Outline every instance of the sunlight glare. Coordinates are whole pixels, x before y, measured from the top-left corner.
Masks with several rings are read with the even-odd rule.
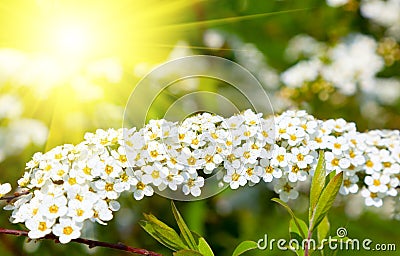
[[[91,44],[93,44],[91,36],[88,30],[81,26],[75,25],[70,25],[68,26],[62,26],[58,28],[55,34],[54,45],[56,52],[69,55],[80,55],[89,50]]]

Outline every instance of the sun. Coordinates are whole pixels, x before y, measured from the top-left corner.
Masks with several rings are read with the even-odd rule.
[[[91,44],[92,46],[95,42],[92,34],[90,34],[90,31],[84,27],[76,24],[70,25],[72,24],[65,24],[67,25],[62,25],[55,31],[53,40],[52,40],[54,51],[61,54],[72,55],[81,55],[88,51],[89,51]]]

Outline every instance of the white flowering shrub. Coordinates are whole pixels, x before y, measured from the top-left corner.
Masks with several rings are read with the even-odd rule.
[[[24,223],[29,230],[29,237],[35,239],[53,233],[63,244],[81,236],[81,231],[87,221],[96,222],[104,225],[113,218],[113,213],[121,208],[117,200],[124,191],[131,191],[136,200],[141,200],[145,196],[152,196],[155,189],[160,190],[182,191],[185,195],[199,197],[210,175],[221,169],[220,181],[233,189],[262,182],[273,184],[275,191],[284,202],[298,197],[296,187],[299,182],[304,182],[313,176],[319,152],[325,155],[327,173],[343,173],[343,183],[339,192],[344,195],[361,191],[367,206],[382,206],[384,197],[398,197],[400,165],[400,131],[370,131],[362,134],[356,130],[356,125],[343,119],[320,121],[303,111],[287,111],[277,116],[264,117],[249,110],[229,118],[203,113],[187,118],[181,123],[162,120],[152,120],[141,129],[98,130],[94,133],[86,133],[84,141],[77,145],[66,144],[55,148],[45,153],[36,153],[27,165],[27,170],[18,183],[20,196],[10,201],[4,209],[13,211],[10,219],[12,223]],[[10,188],[6,187],[0,192],[5,195]]]

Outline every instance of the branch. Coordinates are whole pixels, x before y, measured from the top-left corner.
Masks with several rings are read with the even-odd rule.
[[[159,254],[155,252],[149,251],[145,249],[136,248],[125,245],[121,243],[114,244],[112,243],[105,242],[87,239],[81,238],[77,238],[70,241],[76,243],[85,244],[89,246],[89,248],[98,247],[103,247],[115,249],[124,251],[137,254],[139,255],[154,256],[162,256],[162,254]],[[19,236],[24,236],[28,237],[28,231],[19,230],[15,230],[0,228],[0,234],[5,234]],[[56,243],[58,243],[59,242],[58,237],[52,234],[50,234],[40,239],[47,239],[52,240]]]
[[[25,191],[17,192],[14,193],[13,196],[1,197],[0,200],[3,200],[7,202],[8,203],[9,203],[13,200],[18,198],[24,195],[26,195],[32,192],[25,190]]]

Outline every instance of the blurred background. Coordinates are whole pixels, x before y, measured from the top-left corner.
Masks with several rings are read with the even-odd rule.
[[[99,128],[120,128],[123,124],[124,108],[135,85],[149,72],[158,65],[177,58],[197,54],[220,56],[242,65],[256,77],[267,92],[276,113],[289,109],[304,109],[321,119],[342,117],[357,124],[359,131],[374,129],[400,129],[400,0],[302,0],[281,0],[259,1],[250,0],[170,1],[153,0],[147,1],[125,0],[116,1],[72,0],[14,0],[0,2],[0,180],[14,184],[24,171],[25,164],[36,151],[44,151],[65,143],[80,143],[85,132],[92,132]],[[227,190],[212,198],[196,202],[177,203],[190,227],[207,239],[217,255],[230,255],[237,244],[244,240],[258,240],[266,234],[271,238],[288,238],[288,216],[284,210],[269,200],[276,196],[265,184],[233,191]],[[172,254],[139,228],[138,222],[144,213],[152,213],[174,226],[169,200],[156,195],[138,202],[127,195],[121,199],[122,208],[108,226],[87,226],[83,236],[103,241],[120,242],[170,255]],[[363,199],[358,196],[348,196],[339,199],[332,213],[331,232],[334,236],[337,228],[346,227],[351,238],[368,238],[377,243],[395,243],[400,241],[400,223],[391,218],[395,202],[389,200],[381,209],[365,209]],[[45,241],[27,243],[25,239],[0,235],[0,251],[2,255],[76,255],[80,254],[107,255],[125,255],[125,253],[101,248],[90,249],[76,244],[60,245]],[[211,79],[193,79],[164,91],[151,107],[148,118],[163,118],[166,109],[183,96],[195,91],[208,91],[229,98],[236,98],[237,91],[231,86]],[[179,107],[212,108],[223,114],[228,112],[215,98],[197,97]],[[306,186],[303,195],[289,204],[302,216],[306,216],[308,202]],[[339,255],[399,255],[397,252],[343,252]],[[0,211],[0,227],[20,229],[8,222],[9,212]],[[190,67],[178,67],[158,77],[160,83]],[[294,255],[289,252],[254,251],[245,255]],[[240,111],[246,106],[239,96],[233,103]],[[198,63],[208,69],[207,63]]]

